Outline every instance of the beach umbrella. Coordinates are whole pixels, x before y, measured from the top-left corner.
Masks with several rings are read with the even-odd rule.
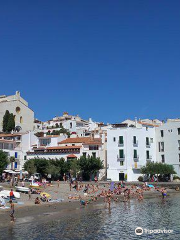
[[[40,193],[41,198],[42,197],[51,198],[51,195],[45,192],[41,192],[43,193]]]

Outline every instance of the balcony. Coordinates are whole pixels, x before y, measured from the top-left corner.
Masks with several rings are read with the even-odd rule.
[[[133,140],[133,145],[134,147],[138,147],[138,141],[134,142]]]
[[[146,148],[150,148],[151,144],[150,146],[150,143],[146,143]]]
[[[124,142],[122,143],[123,142],[118,142],[118,147],[124,147]]]
[[[117,161],[124,161],[125,159],[125,155],[121,156],[117,155]]]
[[[134,157],[136,156],[133,157],[134,161],[134,162],[138,162],[139,160],[139,156]]]
[[[144,166],[136,163],[135,163],[133,164],[132,165],[132,169],[140,169]]]
[[[146,161],[150,162],[152,160],[152,156],[148,156],[150,157],[146,157]]]

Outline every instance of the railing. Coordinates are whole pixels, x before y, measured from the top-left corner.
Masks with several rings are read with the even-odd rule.
[[[143,165],[137,164],[133,164],[132,167],[132,169],[140,169],[144,166]]]
[[[134,142],[133,140],[133,145],[134,147],[138,147],[138,141]]]
[[[147,162],[148,161],[151,161],[152,160],[152,156],[148,156],[150,157],[146,157]]]
[[[118,146],[121,147],[125,146],[124,145],[124,142],[122,143],[118,142]]]
[[[150,146],[150,143],[146,143],[146,148],[150,148],[151,144]]]
[[[125,155],[121,156],[117,155],[117,161],[124,161],[125,159]]]
[[[139,160],[139,156],[135,157],[132,158],[134,158],[134,162],[138,162]]]

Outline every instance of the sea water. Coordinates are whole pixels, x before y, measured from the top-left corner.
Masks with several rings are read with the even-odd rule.
[[[30,218],[25,219],[21,222],[17,220],[14,224],[10,224],[8,228],[0,229],[0,239],[8,239],[27,240],[31,239],[35,240],[60,239],[64,240],[69,239],[75,240],[81,239],[85,240],[92,239],[122,239],[126,240],[137,239],[170,239],[168,240],[180,239],[180,194],[174,194],[164,200],[160,197],[145,199],[141,202],[134,199],[127,203],[125,202],[111,203],[111,209],[109,210],[104,203],[95,205],[92,204],[86,207],[73,211],[71,215],[64,216],[62,217],[60,212],[57,218],[53,218],[53,215],[44,214],[41,218],[48,217],[46,222],[40,221],[36,222]],[[171,233],[152,233],[155,230],[171,230]],[[142,235],[137,235],[134,230],[138,227],[143,229]],[[152,232],[151,233],[146,231],[148,230]]]

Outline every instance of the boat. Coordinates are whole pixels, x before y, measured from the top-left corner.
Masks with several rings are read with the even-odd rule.
[[[20,186],[16,186],[15,189],[16,187],[16,191],[21,192],[28,193],[29,192],[29,188]]]
[[[10,196],[10,191],[8,190],[4,190],[0,191],[0,197],[7,198],[11,197]],[[20,193],[13,191],[14,197],[18,199],[20,198]]]
[[[31,184],[30,185],[31,188],[39,188],[40,187],[38,183],[37,183],[32,180]]]

